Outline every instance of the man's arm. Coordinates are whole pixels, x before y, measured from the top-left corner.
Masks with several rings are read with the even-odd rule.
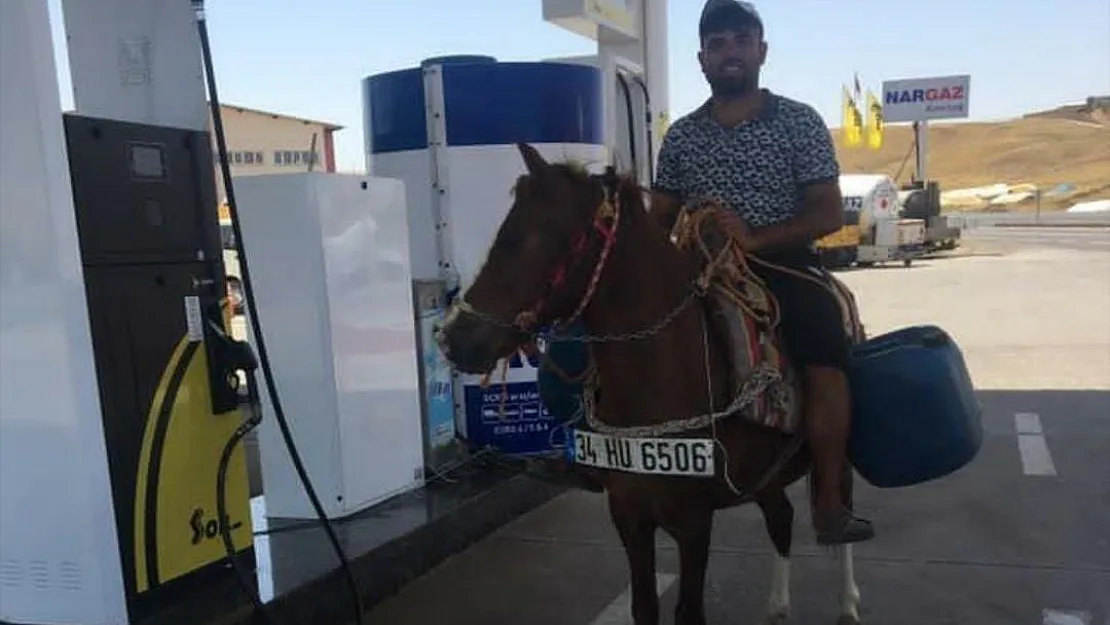
[[[844,212],[839,182],[840,170],[830,132],[817,112],[810,107],[805,116],[800,118],[793,145],[793,172],[796,180],[803,190],[802,204],[793,218],[766,227],[753,229],[745,247],[750,251],[762,252],[807,245],[841,228],[844,223]]]
[[[684,199],[684,178],[676,142],[675,128],[673,125],[664,136],[658,156],[654,182],[651,195],[650,215],[668,234],[672,231],[681,210]]]
[[[671,193],[657,190],[653,190],[651,194],[651,209],[649,215],[653,217],[663,230],[668,233],[672,232],[682,207],[682,203],[678,196]]]

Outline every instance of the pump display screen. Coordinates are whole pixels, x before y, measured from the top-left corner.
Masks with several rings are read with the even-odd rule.
[[[129,144],[131,172],[133,176],[141,178],[162,180],[166,178],[165,160],[163,150],[161,146],[149,144]]]
[[[66,114],[65,121],[73,193],[79,228],[83,262],[87,265],[134,263],[195,263],[200,258],[219,258],[212,226],[216,211],[214,172],[209,150],[210,138],[206,132]]]

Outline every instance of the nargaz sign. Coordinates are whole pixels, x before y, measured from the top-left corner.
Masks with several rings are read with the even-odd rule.
[[[966,118],[969,114],[970,75],[953,76],[883,81],[882,110],[884,122],[890,123],[959,118]]]

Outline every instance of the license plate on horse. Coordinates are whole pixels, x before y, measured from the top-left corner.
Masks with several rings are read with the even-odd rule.
[[[610,436],[588,431],[570,429],[566,454],[573,463],[599,468],[642,474],[695,477],[715,477],[715,441],[711,439],[681,438],[630,438]]]

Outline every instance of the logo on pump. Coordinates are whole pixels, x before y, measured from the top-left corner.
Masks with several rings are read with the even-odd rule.
[[[202,541],[214,539],[219,537],[222,529],[219,520],[215,518],[205,518],[205,511],[198,507],[193,510],[189,520],[189,524],[192,534],[190,541],[192,545],[199,545]],[[242,521],[235,521],[230,524],[229,529],[232,533],[243,526]]]

